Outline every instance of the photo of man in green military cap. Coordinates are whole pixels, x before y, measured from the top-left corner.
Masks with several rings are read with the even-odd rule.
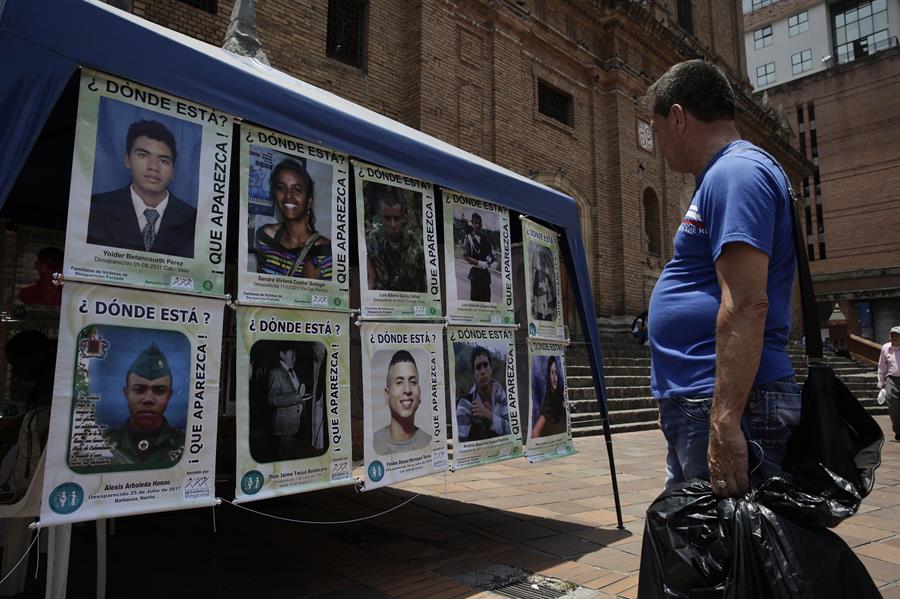
[[[166,356],[154,342],[136,355],[125,376],[125,385],[123,392],[130,415],[120,428],[107,430],[104,435],[113,453],[113,464],[134,464],[147,469],[168,468],[179,462],[184,450],[185,431],[171,427],[164,414],[173,395],[171,370]]]

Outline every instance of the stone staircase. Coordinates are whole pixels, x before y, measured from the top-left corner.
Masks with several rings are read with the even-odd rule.
[[[877,405],[877,380],[876,367],[862,365],[851,359],[826,353],[825,358],[838,377],[859,400],[869,413],[875,415],[888,414],[888,405]],[[796,346],[789,346],[788,352],[792,359],[798,382],[802,385],[806,377],[806,356],[802,347]]]
[[[648,347],[638,345],[628,333],[600,334],[600,341],[603,352],[611,430],[613,434],[657,428],[658,410],[650,389],[650,356]],[[574,436],[602,435],[601,417],[584,346],[572,344],[567,352],[566,370],[573,432]],[[877,406],[877,379],[874,367],[863,366],[850,359],[828,354],[826,359],[838,376],[872,414],[887,414],[887,406]],[[806,377],[805,354],[802,347],[791,346],[788,351],[792,359],[799,383],[802,384]]]
[[[649,348],[637,344],[629,333],[610,334],[601,332],[600,341],[603,357],[611,431],[617,433],[652,429],[657,427],[658,411],[656,402],[652,397],[650,387],[650,359]],[[583,346],[571,346],[567,353],[566,370],[573,435],[578,436],[602,435],[601,417],[588,361]]]

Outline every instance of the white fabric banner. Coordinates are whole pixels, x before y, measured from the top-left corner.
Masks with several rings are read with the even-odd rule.
[[[568,393],[565,377],[564,344],[530,340],[528,344],[529,362],[529,382],[530,398],[529,431],[526,449],[526,454],[529,461],[533,462],[562,457],[575,453],[572,439]]]
[[[237,459],[235,502],[249,501],[353,483],[351,457],[349,359],[349,314],[239,306],[237,310]]]
[[[317,309],[349,310],[348,207],[349,161],[345,154],[276,132],[246,124],[241,126],[240,185],[241,196],[238,274],[238,299],[242,303]]]
[[[453,464],[455,468],[471,467],[522,456],[522,426],[520,421],[516,371],[515,330],[511,328],[454,327],[447,329],[447,341],[451,392],[453,396]]]
[[[528,336],[552,340],[566,340],[561,301],[560,257],[557,233],[530,220],[522,218],[522,232],[524,243],[524,257],[528,327]]]
[[[441,325],[363,322],[361,326],[362,361],[363,371],[365,489],[369,490],[401,481],[446,471],[448,463],[445,413],[446,409],[444,383],[443,337]]]
[[[440,267],[438,247],[435,203],[432,184],[415,178],[360,162],[354,161],[360,288],[361,311],[364,318],[379,319],[441,319]]]
[[[228,179],[234,118],[207,107],[128,81],[85,69],[81,78],[67,224],[65,274],[67,278],[169,291],[220,296],[224,294],[228,193]]]
[[[444,254],[448,320],[456,324],[481,323],[496,325],[514,325],[514,309],[510,241],[509,211],[505,207],[477,198],[444,189],[441,193],[443,198]]]
[[[46,525],[210,505],[215,503],[215,463],[223,301],[209,298],[167,295],[153,292],[68,282],[64,287],[54,390],[44,475],[41,522]]]

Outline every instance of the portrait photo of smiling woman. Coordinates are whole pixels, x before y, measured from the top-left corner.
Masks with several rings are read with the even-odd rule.
[[[241,230],[238,241],[238,299],[241,303],[337,310],[350,309],[347,221],[348,157],[333,150],[273,131],[248,125],[242,137],[240,155],[240,214]]]
[[[269,179],[269,195],[279,221],[261,226],[255,232],[255,249],[257,256],[257,273],[324,280],[332,280],[332,253],[330,240],[317,230],[314,207],[315,193],[315,184],[306,167],[296,160],[288,158],[280,161],[272,170]]]

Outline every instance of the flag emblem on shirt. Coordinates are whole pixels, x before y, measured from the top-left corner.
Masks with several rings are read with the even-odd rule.
[[[706,235],[707,231],[701,215],[697,206],[692,204],[688,209],[684,217],[683,218],[679,229],[687,233],[692,234]]]

